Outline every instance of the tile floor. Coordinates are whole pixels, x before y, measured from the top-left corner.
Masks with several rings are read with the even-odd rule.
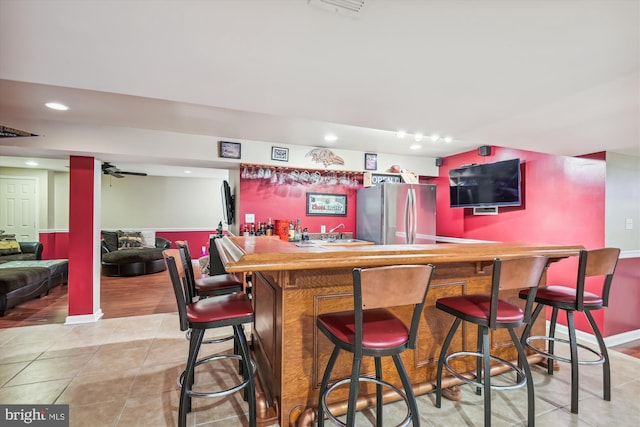
[[[96,323],[70,326],[55,324],[0,329],[0,403],[43,404],[70,403],[70,425],[79,427],[124,426],[176,426],[178,395],[176,379],[184,364],[188,344],[178,327],[177,314],[155,314],[130,318],[105,319]],[[601,400],[601,368],[597,366],[582,366],[580,372],[580,415],[571,414],[569,410],[569,369],[563,368],[550,378],[541,367],[534,367],[537,426],[636,426],[640,419],[640,359],[612,351],[610,355],[612,366],[613,399],[610,403]],[[442,409],[434,408],[435,395],[418,396],[422,426],[483,426],[482,397],[474,394],[469,386],[462,386],[463,396],[459,402],[444,400]],[[189,416],[189,426],[246,426],[246,405],[237,394],[223,399],[194,399],[195,410]],[[493,393],[493,426],[526,426],[526,392],[522,390]],[[198,377],[200,384],[225,381],[226,373],[234,369],[204,370]],[[394,425],[405,409],[400,403],[385,406],[385,425]],[[358,425],[372,425],[367,410],[358,415]],[[215,349],[207,345],[209,352],[224,351],[228,345],[224,344]]]

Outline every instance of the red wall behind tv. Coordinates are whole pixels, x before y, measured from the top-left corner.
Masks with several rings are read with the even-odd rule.
[[[588,249],[604,246],[606,165],[602,155],[597,154],[580,158],[557,156],[534,152],[493,147],[490,156],[480,156],[475,150],[445,158],[437,179],[437,234],[441,236],[505,242],[523,242],[553,244],[579,244]],[[499,208],[499,215],[474,215],[471,208],[450,208],[448,174],[450,169],[473,163],[489,163],[518,157],[522,162],[522,206]],[[551,265],[548,271],[548,283],[575,284],[577,263],[575,259],[566,259]],[[576,315],[576,328],[585,331],[591,331],[584,316]],[[603,327],[604,310],[593,313],[599,327]],[[589,289],[599,294],[600,289]],[[565,318],[558,321],[566,325]]]

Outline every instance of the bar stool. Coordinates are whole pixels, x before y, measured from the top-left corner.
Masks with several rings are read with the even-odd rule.
[[[514,329],[529,321],[536,290],[547,265],[547,258],[543,256],[534,256],[508,259],[495,259],[493,263],[491,293],[487,295],[465,295],[438,299],[435,307],[456,317],[442,347],[437,365],[436,407],[441,408],[443,365],[454,376],[464,382],[475,386],[478,396],[484,391],[484,426],[491,426],[491,389],[509,390],[527,386],[528,426],[533,427],[535,422],[534,394],[532,376],[523,347]],[[507,329],[517,350],[519,362],[523,369],[506,360],[490,354],[489,329],[494,330],[500,328]],[[463,320],[478,325],[476,352],[466,351],[455,352],[446,356],[448,350],[456,331]],[[491,385],[490,360],[506,365],[517,373],[517,379],[514,384],[504,385]],[[499,299],[499,290],[526,288],[531,290],[524,309]],[[453,358],[476,356],[476,376],[470,379],[458,372],[449,365]]]
[[[176,244],[183,252],[181,259],[184,265],[186,275],[189,282],[189,287],[194,296],[205,297],[228,294],[235,292],[241,292],[243,289],[243,283],[234,274],[222,273],[213,274],[207,277],[199,278],[195,278],[192,260],[189,249],[188,242],[185,240],[180,243],[176,241]],[[210,258],[217,256],[217,251],[211,250]],[[218,262],[221,262],[218,257]]]
[[[357,268],[353,270],[354,295],[354,310],[334,313],[322,314],[317,317],[317,327],[335,346],[326,367],[320,387],[318,409],[318,427],[324,426],[324,413],[332,422],[342,425],[353,426],[355,421],[357,394],[360,381],[372,382],[376,384],[376,411],[377,425],[382,427],[382,386],[390,388],[400,395],[408,406],[407,416],[400,425],[407,426],[412,419],[414,427],[419,425],[419,417],[414,393],[402,361],[400,354],[408,348],[415,349],[418,326],[434,268],[432,265],[400,265],[365,269]],[[335,388],[350,382],[346,425],[337,419],[328,409],[327,404],[328,396]],[[351,377],[337,382],[329,387],[329,382],[334,365],[341,350],[353,353],[353,360]],[[404,393],[388,382],[382,380],[382,367],[381,360],[382,356],[391,356],[403,385]],[[403,321],[385,308],[413,305],[411,323],[408,328]],[[360,377],[360,367],[363,356],[374,356],[376,378]]]
[[[535,297],[536,307],[533,314],[533,322],[541,312],[543,307],[548,306],[552,308],[552,314],[549,332],[549,336],[529,336],[531,331],[530,324],[526,327],[522,335],[522,341],[526,346],[548,358],[548,374],[553,376],[554,360],[571,363],[571,412],[578,414],[578,394],[579,386],[578,365],[603,364],[603,382],[604,400],[611,401],[610,366],[608,352],[600,331],[591,312],[608,306],[608,299],[613,276],[621,250],[617,248],[604,248],[592,250],[581,250],[579,256],[576,288],[556,285],[550,285],[539,289]],[[598,343],[600,352],[577,342],[574,321],[574,311],[583,312],[590,324]],[[555,337],[555,328],[559,310],[564,310],[566,314],[569,340]],[[585,290],[585,284],[588,277],[602,277],[601,294],[597,295]],[[566,358],[554,353],[554,345],[557,342],[569,344],[570,352],[570,357]],[[578,346],[596,355],[598,360],[579,360],[578,353]],[[534,346],[532,342],[541,340],[547,341],[549,350]],[[520,298],[526,299],[530,296],[525,289],[520,294]],[[597,284],[589,282],[590,287]]]
[[[239,292],[226,295],[210,297],[193,302],[189,297],[182,279],[180,269],[173,255],[175,250],[165,250],[163,253],[167,266],[176,298],[181,330],[192,329],[186,368],[180,376],[178,383],[181,389],[179,406],[178,427],[186,427],[187,413],[191,411],[191,397],[223,397],[244,389],[249,408],[248,418],[250,427],[256,427],[256,402],[254,372],[254,367],[249,357],[249,349],[242,325],[253,321],[254,315],[251,303],[245,294]],[[229,358],[240,360],[243,367],[242,372],[243,380],[240,384],[224,390],[209,392],[198,392],[193,390],[195,367],[201,364]],[[197,360],[198,355],[203,339],[206,330],[232,326],[235,340],[238,344],[240,354],[232,354],[216,355]]]

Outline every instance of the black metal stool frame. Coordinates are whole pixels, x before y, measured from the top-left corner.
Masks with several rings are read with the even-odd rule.
[[[553,309],[548,336],[530,336],[531,324],[527,325],[522,334],[521,340],[524,345],[547,358],[548,375],[553,375],[555,360],[571,364],[571,412],[578,414],[579,372],[579,365],[603,365],[603,400],[611,401],[610,361],[604,340],[591,311],[600,309],[607,306],[610,289],[620,251],[618,248],[603,248],[592,250],[581,250],[579,255],[577,281],[575,293],[571,299],[567,287],[550,285],[548,288],[551,293],[547,294],[546,289],[542,287],[534,300],[537,304],[532,317],[532,324],[536,320],[544,307],[549,306]],[[590,347],[577,342],[574,315],[575,311],[584,312],[597,340],[600,352]],[[601,295],[595,302],[585,304],[585,278],[594,276],[604,276]],[[566,314],[568,334],[569,339],[557,338],[555,332],[559,310],[564,310]],[[570,358],[566,358],[553,353],[556,342],[568,344],[570,349]],[[582,348],[597,356],[596,360],[578,360],[578,348]],[[548,341],[548,352],[534,345],[532,341]],[[520,292],[520,298],[528,298],[527,292]]]
[[[351,427],[355,424],[356,405],[359,381],[376,382],[376,418],[377,426],[381,427],[383,418],[382,395],[382,386],[389,387],[402,397],[409,409],[407,415],[400,425],[405,427],[411,420],[414,426],[419,426],[419,415],[414,392],[400,354],[408,348],[415,349],[417,338],[418,327],[434,269],[433,265],[407,265],[401,266],[376,267],[367,269],[357,268],[353,270],[354,294],[354,302],[353,319],[355,327],[351,342],[346,342],[336,337],[325,327],[319,318],[316,326],[335,346],[325,369],[319,393],[318,412],[318,427],[324,427],[324,413],[334,423]],[[382,308],[414,304],[411,322],[406,341],[394,347],[378,348],[363,347],[363,324],[366,310],[378,311]],[[346,424],[339,421],[327,408],[327,397],[330,392],[343,383],[350,383]],[[329,382],[334,365],[341,350],[347,351],[353,354],[352,371],[350,378],[344,379],[328,387]],[[382,368],[381,357],[391,356],[403,386],[404,392],[382,379]],[[384,288],[400,284],[413,286],[412,292],[404,293],[399,287],[393,297],[384,301],[371,296],[376,293],[376,285],[379,292],[384,292]],[[374,356],[375,370],[375,378],[361,377],[359,372],[363,356]],[[363,275],[375,276],[375,280],[368,278],[367,283],[363,283]],[[363,286],[368,286],[375,289],[369,290],[363,295]],[[418,282],[404,279],[407,277],[419,278]],[[344,313],[328,313],[328,315],[339,315]]]
[[[164,256],[167,265],[177,301],[180,324],[180,329],[184,331],[191,329],[188,358],[185,370],[181,375],[181,387],[178,420],[178,427],[186,427],[187,415],[192,409],[192,397],[222,397],[243,389],[245,390],[244,397],[249,406],[249,427],[256,427],[256,409],[255,368],[250,358],[249,349],[242,325],[253,321],[253,313],[244,316],[205,322],[196,322],[188,320],[186,297],[187,297],[174,256]],[[200,364],[226,357],[230,358],[241,359],[243,380],[240,384],[224,390],[209,392],[196,392],[192,391],[195,375],[195,367]],[[232,325],[235,340],[238,345],[240,355],[234,355],[211,356],[204,359],[198,360],[198,355],[206,329],[218,328]],[[201,304],[211,305],[216,303],[216,299],[221,300],[235,295],[213,297],[203,300]],[[185,287],[189,285],[185,283]]]
[[[506,259],[495,259],[493,264],[491,294],[486,296],[481,296],[475,301],[478,305],[489,302],[489,312],[479,317],[468,315],[453,308],[444,301],[448,300],[474,301],[475,295],[438,299],[435,307],[456,317],[449,331],[442,347],[438,361],[436,385],[436,407],[440,408],[442,399],[442,381],[443,367],[460,380],[476,387],[476,394],[480,395],[484,390],[484,427],[491,427],[491,389],[509,390],[527,386],[528,426],[535,427],[535,400],[532,376],[524,348],[514,329],[529,321],[536,289],[546,269],[547,257],[540,256]],[[499,290],[518,288],[530,288],[531,296],[526,303],[520,319],[500,321],[498,319],[500,301]],[[507,329],[518,353],[518,362],[522,369],[510,362],[490,354],[489,330]],[[463,320],[477,325],[478,329],[476,352],[462,351],[446,355],[448,349],[458,328]],[[491,359],[508,366],[517,373],[517,380],[513,385],[499,386],[491,384]],[[470,355],[476,357],[476,371],[474,379],[470,379],[457,372],[448,364],[451,359]]]

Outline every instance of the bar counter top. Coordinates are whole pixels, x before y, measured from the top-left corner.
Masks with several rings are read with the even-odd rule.
[[[485,261],[492,262],[494,258],[505,258],[524,255],[543,255],[552,259],[576,256],[583,247],[579,245],[548,245],[519,242],[513,243],[487,243],[411,245],[379,245],[345,246],[329,243],[325,245],[318,245],[301,247],[274,237],[225,237],[216,241],[223,263],[228,272],[296,270],[348,267],[368,267],[392,264],[432,264]]]

